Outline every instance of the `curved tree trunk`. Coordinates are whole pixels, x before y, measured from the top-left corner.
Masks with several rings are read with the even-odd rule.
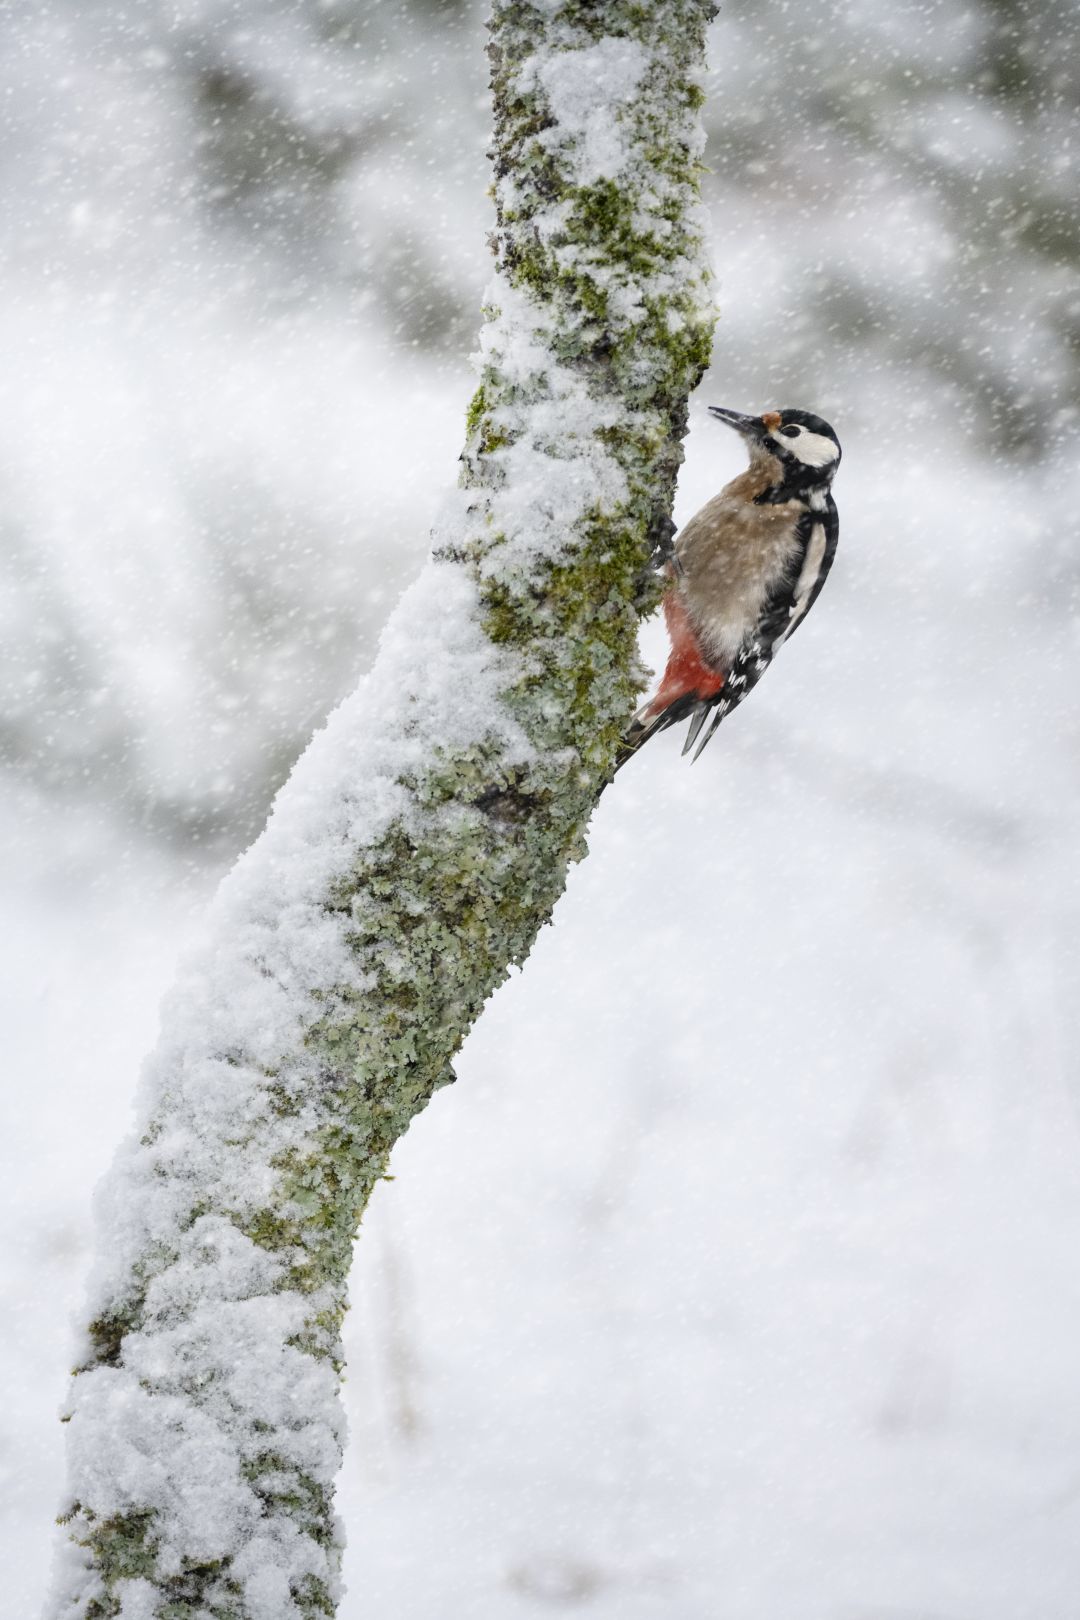
[[[289,1618],[334,1612],[341,1540],[331,1502],[342,1442],[338,1387],[347,1277],[358,1220],[396,1139],[451,1072],[451,1059],[490,993],[528,950],[562,890],[640,683],[634,643],[639,610],[653,604],[643,568],[655,539],[667,535],[688,395],[708,360],[712,322],[697,206],[700,84],[709,0],[503,0],[491,20],[497,255],[459,489],[436,529],[433,559],[387,625],[373,674],[318,734],[278,798],[266,830],[219,890],[206,942],[165,1004],[162,1036],[144,1079],[137,1127],[101,1193],[100,1261],[70,1415],[71,1502],[52,1612],[69,1616]]]

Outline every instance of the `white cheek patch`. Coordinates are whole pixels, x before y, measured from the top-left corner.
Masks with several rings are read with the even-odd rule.
[[[814,468],[823,467],[837,459],[839,453],[837,445],[828,437],[816,434],[803,428],[799,435],[790,438],[777,433],[771,436],[774,440],[803,464]]]

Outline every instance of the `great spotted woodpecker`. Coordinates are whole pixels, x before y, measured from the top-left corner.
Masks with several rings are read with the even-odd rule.
[[[653,734],[690,717],[683,755],[693,747],[711,715],[711,721],[692,758],[697,759],[724,717],[749,694],[779,649],[812,608],[831,567],[838,539],[838,516],[830,489],[842,453],[834,430],[818,416],[793,408],[752,416],[710,406],[711,415],[738,431],[748,445],[750,465],[686,523],[660,562],[672,580],[662,603],[672,648],[659,691],[636,714],[625,735],[617,762],[617,769]]]

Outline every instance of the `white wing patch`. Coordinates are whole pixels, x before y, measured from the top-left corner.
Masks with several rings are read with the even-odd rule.
[[[819,577],[826,549],[826,532],[823,523],[815,523],[796,585],[788,624],[773,644],[773,655],[793,631],[805,614],[815,585]]]

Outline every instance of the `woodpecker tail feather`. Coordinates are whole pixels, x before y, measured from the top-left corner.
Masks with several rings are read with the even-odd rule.
[[[712,722],[702,738],[693,756],[691,763],[695,763],[711,739],[723,719],[730,710],[732,704],[725,699],[716,703],[713,712]],[[688,750],[693,739],[691,738],[684,749],[684,753]],[[697,734],[695,729],[693,735]]]
[[[653,718],[648,718],[648,707],[639,711],[631,721],[617,748],[614,770],[617,773],[652,735],[658,729],[662,729],[660,724],[662,717],[658,715]]]
[[[682,755],[685,756],[692,748],[704,724],[708,714],[710,705],[704,698],[697,702],[693,711],[682,750]]]
[[[630,723],[618,747],[615,766],[616,772],[654,735],[691,716],[690,740],[683,750],[685,754],[716,700],[704,698],[695,693],[683,693],[673,701],[658,709],[656,698],[639,710]]]

